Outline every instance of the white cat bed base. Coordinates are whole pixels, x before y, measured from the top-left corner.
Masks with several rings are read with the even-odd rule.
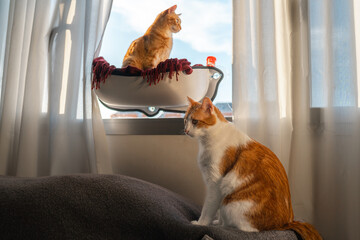
[[[187,74],[183,71],[179,71],[177,76],[168,77],[168,72],[165,73],[164,78],[155,85],[149,85],[146,78],[142,76],[126,76],[120,75],[115,71],[109,76],[108,76],[104,82],[100,82],[98,88],[94,90],[100,101],[103,104],[108,108],[120,111],[140,111],[149,116],[155,116],[160,110],[176,112],[185,112],[188,105],[187,95],[197,101],[201,101],[204,97],[208,97],[213,100],[216,96],[219,84],[223,78],[223,72],[219,69],[215,67],[199,66],[192,66],[192,74]]]

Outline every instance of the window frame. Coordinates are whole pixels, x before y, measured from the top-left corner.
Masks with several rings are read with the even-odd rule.
[[[136,118],[132,119],[103,119],[106,134],[109,135],[184,135],[183,127],[184,125],[184,120],[181,118],[164,118],[160,119],[158,118],[154,119],[150,118],[141,118],[137,119]]]
[[[135,118],[133,119],[103,119],[105,130],[106,135],[184,135],[184,118]],[[233,117],[226,117],[227,120],[231,122],[233,121]]]

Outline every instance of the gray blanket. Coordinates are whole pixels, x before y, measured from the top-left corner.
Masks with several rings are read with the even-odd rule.
[[[242,239],[298,239],[292,231],[271,231],[256,233],[247,233],[232,229],[227,229],[215,226],[194,226],[189,221],[198,219],[200,212],[198,207],[182,197],[170,191],[156,185],[136,179],[119,175],[89,175],[58,176],[33,178],[23,178],[0,176],[0,239],[159,239]]]

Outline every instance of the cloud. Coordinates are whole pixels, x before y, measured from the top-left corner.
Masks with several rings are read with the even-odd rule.
[[[181,17],[182,21],[182,29],[179,33],[173,34],[174,38],[190,44],[193,49],[200,52],[224,52],[231,55],[232,47],[231,30],[232,32],[232,10],[231,1],[199,0],[186,1],[184,0],[134,0],[130,1],[116,0],[113,3],[113,11],[123,15],[126,20],[124,24],[129,27],[134,31],[142,35],[154,20],[158,13],[176,4],[178,7],[175,13],[182,13]]]

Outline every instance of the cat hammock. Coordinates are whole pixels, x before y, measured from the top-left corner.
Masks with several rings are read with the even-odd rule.
[[[188,105],[187,95],[197,101],[201,100],[206,96],[213,100],[216,95],[218,86],[223,77],[222,71],[218,68],[199,65],[190,66],[191,63],[185,59],[169,59],[158,64],[156,68],[144,71],[130,66],[123,68],[118,68],[108,63],[104,58],[100,57],[93,60],[93,72],[92,87],[100,100],[106,107],[117,110],[124,111],[130,111],[139,110],[149,116],[154,116],[161,110],[180,112],[185,112]]]

